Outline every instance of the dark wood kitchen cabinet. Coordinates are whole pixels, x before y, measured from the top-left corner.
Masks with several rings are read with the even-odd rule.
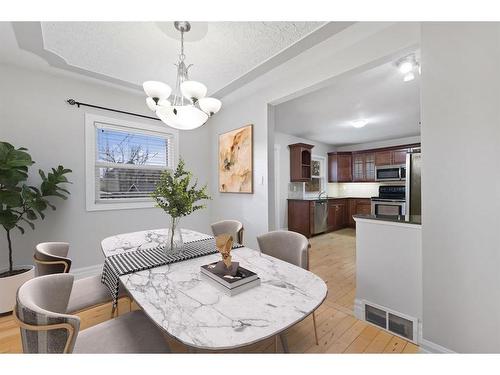
[[[353,169],[352,178],[352,182],[371,182],[375,181],[375,153],[371,152],[357,152],[352,154],[352,171]]]
[[[355,222],[352,215],[367,214],[367,215],[371,214],[371,198],[350,198],[349,200],[347,217],[347,226],[355,228]]]
[[[328,154],[328,182],[352,182],[352,153],[348,152],[332,152]]]
[[[288,200],[288,230],[297,232],[302,234],[308,238],[312,235],[314,219],[313,220],[314,210],[314,202],[309,200]]]
[[[408,149],[404,148],[402,149],[389,150],[379,151],[375,152],[375,166],[393,165],[404,164],[406,161],[406,156]]]
[[[328,205],[328,230],[333,231],[341,229],[347,226],[347,199],[332,199],[334,200],[329,200]]]
[[[394,150],[393,153],[392,158],[393,156],[393,164],[405,164],[406,162],[406,157],[408,149],[403,149],[399,150]]]
[[[333,199],[328,199],[328,207],[327,232],[335,231],[347,227],[355,228],[355,222],[352,216],[358,214],[371,214],[371,198],[335,198]],[[300,233],[307,237],[311,237],[314,231],[314,200],[288,199],[288,230]]]
[[[288,146],[290,150],[290,182],[303,182],[311,180],[311,151],[314,146],[309,144],[301,143],[297,143],[295,144],[291,144]]]

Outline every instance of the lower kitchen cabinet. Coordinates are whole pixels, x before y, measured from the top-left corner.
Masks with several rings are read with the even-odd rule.
[[[371,214],[371,202],[370,198],[336,198],[328,200],[328,205],[327,232],[335,231],[347,227],[355,228],[355,222],[351,216],[358,214]],[[288,230],[298,232],[309,238],[314,234],[314,213],[315,205],[313,200],[300,200],[288,199]]]
[[[347,226],[346,216],[347,212],[347,199],[331,199],[328,203],[328,227],[329,231],[333,231],[341,229]]]
[[[367,215],[371,214],[371,198],[350,198],[348,208],[348,226],[355,228],[355,222],[352,215],[367,214]]]
[[[313,201],[307,200],[288,200],[288,230],[293,231],[300,233],[309,238],[312,234],[314,221],[313,218],[314,212],[314,208]]]

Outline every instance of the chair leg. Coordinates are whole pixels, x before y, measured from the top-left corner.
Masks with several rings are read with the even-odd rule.
[[[315,312],[312,313],[314,329],[315,339],[316,345],[319,345],[319,343],[317,329],[315,314]]]

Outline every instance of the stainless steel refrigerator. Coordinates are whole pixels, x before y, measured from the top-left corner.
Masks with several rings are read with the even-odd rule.
[[[406,199],[405,210],[406,216],[413,215],[421,215],[421,154],[419,150],[418,152],[411,152],[406,155],[406,193],[405,191]]]

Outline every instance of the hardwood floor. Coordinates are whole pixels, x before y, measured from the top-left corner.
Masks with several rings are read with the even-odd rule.
[[[353,308],[355,292],[355,232],[352,228],[338,231],[315,237],[310,240],[312,246],[310,256],[311,271],[323,278],[327,284],[329,292],[326,300],[316,311],[319,345],[315,344],[312,315],[286,331],[290,352],[295,353],[415,353],[419,351],[419,347],[387,332],[355,318],[353,314]],[[11,315],[0,317],[0,353],[18,353],[22,351],[19,330]],[[79,313],[83,329],[109,319],[111,308],[109,303]],[[274,353],[276,343],[274,337],[248,347],[223,352],[252,353]],[[188,352],[188,348],[174,339],[167,338],[173,352],[182,353]],[[119,303],[120,314],[129,312],[129,303],[127,299],[121,299]],[[278,353],[283,350],[278,344]],[[133,309],[138,308],[133,304]]]

